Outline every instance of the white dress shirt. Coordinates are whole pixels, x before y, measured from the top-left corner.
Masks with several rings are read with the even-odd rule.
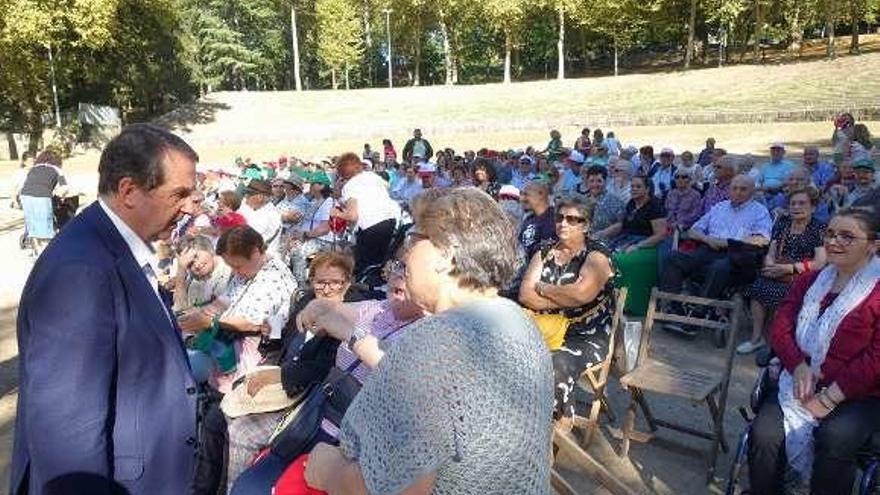
[[[168,312],[167,308],[159,293],[158,280],[157,275],[160,271],[158,260],[152,246],[147,243],[142,239],[101,199],[99,199],[99,204],[114,226],[124,240],[139,267],[165,310],[167,316]]]

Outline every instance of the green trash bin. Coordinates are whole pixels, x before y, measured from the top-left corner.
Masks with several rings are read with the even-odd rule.
[[[657,269],[657,247],[639,249],[630,253],[618,252],[613,255],[613,260],[619,272],[615,282],[616,287],[628,287],[628,296],[624,310],[626,314],[634,316],[646,316],[651,290],[658,282]]]

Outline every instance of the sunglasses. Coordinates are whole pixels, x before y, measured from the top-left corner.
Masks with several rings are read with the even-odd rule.
[[[687,175],[679,175],[675,176],[675,179],[690,179],[691,177]]]
[[[555,219],[556,223],[561,223],[564,221],[570,224],[582,224],[586,223],[586,218],[580,216],[574,215],[568,215],[556,214]]]

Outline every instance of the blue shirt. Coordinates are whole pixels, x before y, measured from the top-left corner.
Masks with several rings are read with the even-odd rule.
[[[561,176],[561,191],[565,193],[570,193],[574,192],[579,184],[581,184],[582,180],[579,174],[573,172],[571,168],[566,168],[563,172]]]
[[[760,172],[760,186],[764,188],[774,189],[778,189],[782,188],[787,178],[794,168],[793,164],[787,160],[783,160],[778,162],[769,162],[763,165]]]
[[[759,235],[769,240],[771,238],[772,220],[767,208],[756,201],[750,200],[740,205],[735,207],[729,199],[717,204],[713,207],[694,224],[693,228],[708,236],[723,239],[731,239],[742,241],[753,235]]]
[[[823,161],[818,161],[811,175],[812,180],[815,186],[820,190],[824,190],[833,179],[836,173],[835,168],[831,163]]]

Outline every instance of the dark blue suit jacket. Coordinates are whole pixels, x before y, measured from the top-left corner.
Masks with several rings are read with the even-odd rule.
[[[17,324],[20,384],[11,475],[12,494],[95,494],[114,493],[183,495],[190,492],[196,451],[196,389],[178,332],[123,239],[98,203],[94,203],[68,224],[45,251],[33,268],[21,298]]]

